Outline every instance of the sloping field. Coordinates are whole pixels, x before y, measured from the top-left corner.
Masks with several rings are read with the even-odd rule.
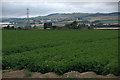
[[[89,71],[93,71],[99,74],[105,75],[110,74],[118,75],[119,71],[118,64],[118,30],[94,30],[78,31],[73,30],[69,31],[53,30],[3,30],[3,69],[11,69],[15,70],[26,69],[33,72],[42,72],[40,73],[54,72],[57,74],[63,74],[67,72],[73,71],[84,72]]]

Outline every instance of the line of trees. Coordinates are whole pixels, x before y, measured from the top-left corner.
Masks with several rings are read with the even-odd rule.
[[[52,27],[52,23],[48,22],[50,23],[44,23],[44,29],[50,28],[53,29],[80,29],[84,28],[91,29],[91,27],[90,27],[85,24],[79,24],[79,26],[77,21],[73,21],[73,22],[69,24],[65,24],[63,27],[53,26]]]
[[[78,22],[77,21],[73,21],[73,22],[69,24],[65,24],[63,28],[66,29],[80,29],[87,28],[85,29],[90,29],[92,28],[87,25],[83,23],[84,24],[78,24]]]
[[[14,29],[14,26],[9,27],[11,26],[9,25],[6,26],[8,27],[2,27],[5,29]]]
[[[3,29],[7,30],[11,30],[22,29],[22,27],[18,27],[16,28],[13,26],[10,27],[10,25],[7,25],[7,27],[3,27]]]
[[[95,27],[119,27],[120,25],[118,24],[114,25],[108,24],[110,25],[103,25],[103,23],[92,24],[94,23],[89,24],[89,27],[88,24],[83,23],[79,24],[78,23],[77,21],[73,21],[73,22],[69,24],[65,24],[63,27],[59,27],[55,25],[53,26],[51,22],[44,23],[44,29],[49,29],[47,28],[54,29],[75,29],[73,30],[78,29],[93,29]],[[29,29],[27,28],[19,27],[15,28],[14,26],[7,25],[7,27],[2,28],[4,29],[8,29],[12,30],[17,29]],[[34,28],[28,28],[31,29],[35,29],[36,28],[36,24],[35,26],[32,27]]]
[[[76,25],[78,24],[77,21],[75,21],[70,24],[65,24],[64,28],[73,29],[78,29],[80,27]]]

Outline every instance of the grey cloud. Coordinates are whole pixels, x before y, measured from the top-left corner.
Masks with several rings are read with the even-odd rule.
[[[69,13],[78,12],[89,13],[104,12],[116,12],[118,10],[118,6],[117,4],[119,3],[115,2],[106,2],[102,3],[98,2],[94,3],[96,2],[88,2],[90,3],[86,2],[67,2],[61,3],[63,2],[56,3],[48,2],[50,3],[46,2],[3,2],[2,5],[2,12],[3,16],[7,16],[12,17],[10,16],[18,17],[22,17],[26,16],[26,8],[29,8],[30,10],[30,16],[40,16],[47,15],[53,13]]]
[[[119,2],[119,0],[1,0],[4,2]]]

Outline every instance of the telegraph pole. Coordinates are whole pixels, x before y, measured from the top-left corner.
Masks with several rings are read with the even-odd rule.
[[[29,18],[29,8],[27,8],[27,23],[26,28],[31,28]]]
[[[29,24],[29,8],[27,8],[27,18]]]

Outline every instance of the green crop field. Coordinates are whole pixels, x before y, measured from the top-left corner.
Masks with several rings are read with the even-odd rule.
[[[66,72],[75,71],[84,72],[89,71],[93,71],[97,73],[98,74],[106,75],[107,74],[112,74],[117,75],[119,74],[118,61],[118,30],[71,30],[67,31],[57,30],[3,30],[2,33],[3,47],[3,58],[2,56],[3,65],[2,63],[3,69],[11,69],[15,70],[26,69],[30,71],[37,72],[45,73],[48,72],[54,72],[60,75]]]

